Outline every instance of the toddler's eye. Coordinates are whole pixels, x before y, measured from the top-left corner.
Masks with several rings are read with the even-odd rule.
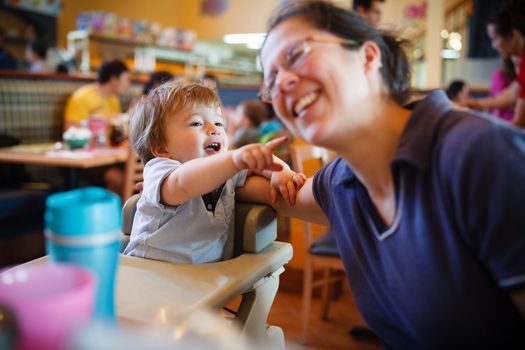
[[[190,126],[196,126],[194,127],[201,126],[202,126],[202,123],[197,121],[193,122],[192,123],[191,121]]]
[[[223,127],[225,125],[221,122],[218,122],[214,124],[219,127]]]

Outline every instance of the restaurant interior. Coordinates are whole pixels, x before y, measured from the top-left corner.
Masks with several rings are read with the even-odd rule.
[[[0,272],[19,266],[33,267],[47,261],[57,242],[49,228],[51,197],[58,194],[104,185],[105,175],[99,169],[118,168],[119,174],[117,225],[129,239],[143,166],[125,138],[128,109],[141,95],[153,72],[168,72],[174,77],[199,82],[206,76],[214,77],[225,115],[235,116],[237,107],[247,100],[256,100],[262,81],[258,53],[271,12],[281,1],[232,0],[148,1],[5,0],[0,3],[1,50],[9,52],[15,60],[14,68],[0,70]],[[334,242],[329,242],[321,253],[311,250],[312,244],[322,246],[327,227],[276,214],[268,206],[254,205],[236,206],[235,259],[200,265],[180,265],[122,256],[117,268],[114,327],[86,326],[75,332],[73,349],[118,348],[279,349],[382,349],[381,343],[367,327],[355,304]],[[500,60],[485,33],[485,22],[499,5],[499,1],[457,0],[387,0],[382,3],[380,28],[393,30],[408,41],[407,54],[412,65],[411,89],[416,97],[435,89],[445,89],[454,79],[468,82],[470,96],[482,97],[490,94],[491,73],[500,66]],[[128,89],[119,95],[121,122],[105,125],[100,139],[95,139],[96,116],[80,126],[91,131],[88,138],[78,146],[65,128],[64,116],[68,99],[77,89],[96,80],[98,67],[117,58],[128,67],[131,82]],[[321,167],[336,156],[327,150],[312,146],[282,130],[291,140],[278,152],[293,169],[311,176]],[[44,45],[45,49],[40,68],[36,69],[27,52],[32,43]],[[1,319],[0,348],[15,338]],[[351,8],[352,0],[332,0],[338,7]],[[0,297],[0,316],[6,313]],[[108,343],[100,348],[92,339]]]

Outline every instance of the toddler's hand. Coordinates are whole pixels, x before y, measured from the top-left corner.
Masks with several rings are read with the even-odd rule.
[[[284,169],[281,171],[272,173],[271,180],[271,199],[274,204],[277,200],[278,194],[278,190],[289,205],[295,205],[297,192],[304,184],[306,180],[306,176],[302,173],[297,173],[289,169]]]
[[[247,168],[257,173],[261,173],[265,170],[276,171],[282,170],[282,165],[274,162],[273,157],[273,151],[286,142],[287,138],[288,137],[284,136],[271,141],[265,144],[249,144],[233,151],[232,157],[234,165],[239,170]]]

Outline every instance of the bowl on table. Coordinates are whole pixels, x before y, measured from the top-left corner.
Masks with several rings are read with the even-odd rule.
[[[83,126],[79,127],[72,126],[65,131],[63,135],[64,142],[72,149],[80,149],[85,147],[89,141],[91,139],[92,135],[91,131],[87,128]]]
[[[70,148],[71,149],[80,149],[85,147],[89,141],[91,139],[87,138],[83,138],[79,139],[66,139],[64,140]]]

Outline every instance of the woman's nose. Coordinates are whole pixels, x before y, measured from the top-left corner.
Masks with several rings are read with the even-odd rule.
[[[287,92],[291,90],[298,83],[299,79],[298,75],[292,70],[284,68],[281,68],[276,78],[275,85],[276,92]]]

